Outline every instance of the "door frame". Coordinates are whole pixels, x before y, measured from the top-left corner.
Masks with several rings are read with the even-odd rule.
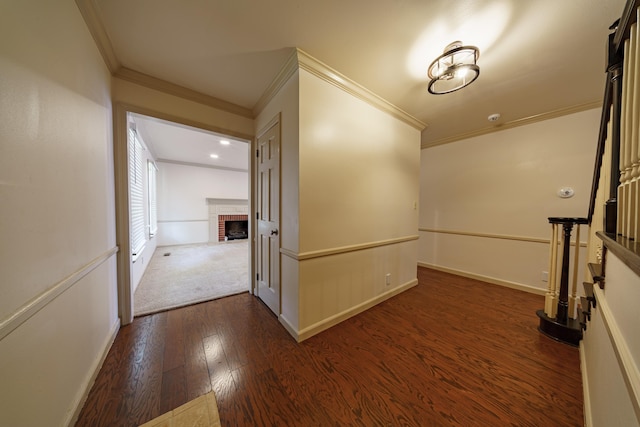
[[[201,123],[193,120],[130,104],[118,102],[113,104],[113,157],[116,239],[116,246],[118,250],[116,255],[117,269],[117,290],[118,312],[121,325],[126,325],[132,322],[134,314],[133,305],[133,296],[131,286],[131,258],[129,226],[129,181],[127,135],[127,113],[135,113],[218,133],[246,140],[249,145],[248,156],[249,189],[248,196],[249,212],[253,212],[253,201],[255,197],[254,178],[255,157],[253,153],[255,149],[255,137],[235,131]],[[254,237],[255,221],[253,215],[249,215],[249,233],[250,237],[248,274],[250,292],[254,293],[255,280],[254,263],[255,252]]]

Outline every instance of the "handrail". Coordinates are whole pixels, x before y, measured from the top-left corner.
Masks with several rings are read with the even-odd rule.
[[[639,56],[637,28],[639,23],[640,0],[627,0],[620,18],[609,28],[614,31],[608,37],[607,65],[606,72],[607,77],[596,157],[589,208],[587,216],[590,226],[594,215],[597,194],[604,195],[604,225],[596,224],[593,231],[604,231],[597,236],[602,240],[602,235],[615,236],[606,243],[608,247],[622,245],[628,240],[635,244],[634,239],[639,240],[637,209],[630,201],[637,189],[635,182],[638,178],[638,154],[636,145],[637,123],[630,109],[637,108],[640,98],[640,88],[637,84],[640,74],[635,57]],[[608,174],[609,187],[598,189],[601,173]],[[605,143],[610,144],[611,157],[604,166]],[[631,258],[640,256],[637,251],[631,251]],[[620,241],[614,237],[618,236],[625,238]]]
[[[629,38],[630,28],[637,20],[637,16],[635,12],[638,7],[640,7],[640,0],[628,0],[625,6],[614,36],[613,44],[616,52],[621,52],[623,48],[624,40]]]
[[[599,133],[598,142],[596,153],[593,178],[591,190],[590,201],[587,218],[589,225],[591,223],[595,208],[596,198],[599,185],[600,175],[606,140],[608,135],[608,123],[610,119],[610,113],[612,102],[612,75],[611,71],[608,71],[603,104],[602,109]]]

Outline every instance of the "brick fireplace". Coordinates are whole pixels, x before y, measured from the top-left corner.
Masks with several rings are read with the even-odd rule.
[[[229,199],[207,198],[206,201],[209,208],[209,242],[213,243],[225,241],[225,235],[229,230],[226,229],[225,222],[234,221],[248,221],[248,199]],[[239,224],[230,223],[229,225],[235,230]]]

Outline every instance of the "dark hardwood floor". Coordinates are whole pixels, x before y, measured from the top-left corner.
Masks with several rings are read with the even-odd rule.
[[[255,297],[244,294],[140,318],[120,330],[86,402],[76,426],[136,426],[212,390],[216,393],[222,426],[583,426],[582,389],[578,349],[554,341],[538,333],[536,310],[544,307],[543,297],[427,269],[418,268],[419,285],[298,345],[278,322],[275,316]]]

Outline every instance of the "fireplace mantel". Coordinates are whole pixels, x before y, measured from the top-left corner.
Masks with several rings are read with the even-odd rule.
[[[247,205],[248,207],[248,199],[233,199],[211,198],[207,198],[206,201],[208,205]]]

